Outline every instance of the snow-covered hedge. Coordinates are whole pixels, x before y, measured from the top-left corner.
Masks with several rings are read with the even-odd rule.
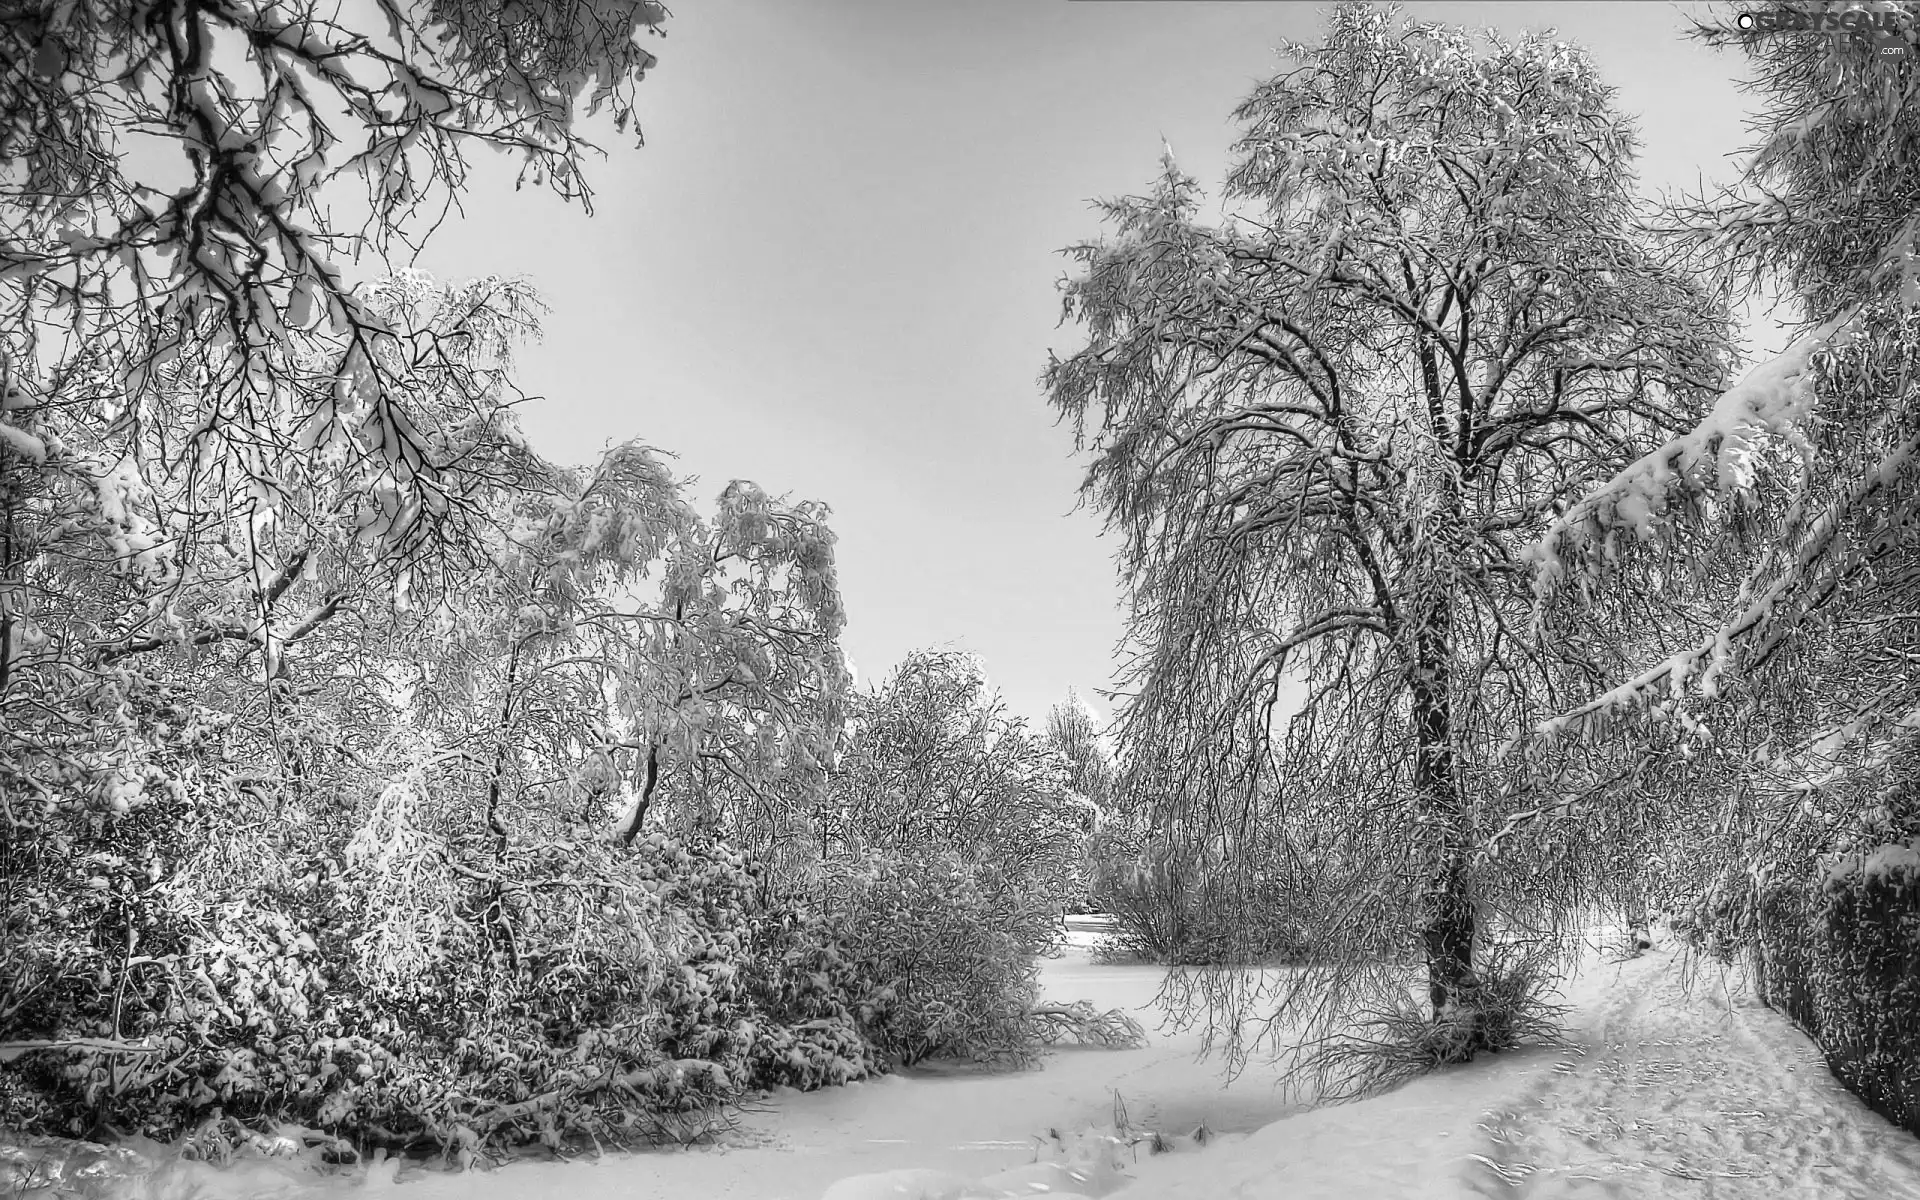
[[[1836,1075],[1877,1110],[1910,1130],[1920,1133],[1920,839],[1875,847],[1863,854],[1849,856],[1826,878],[1814,941],[1811,976],[1820,1014],[1819,1038]]]
[[[1764,888],[1755,911],[1762,998],[1791,1017],[1821,1046],[1833,1074],[1877,1111],[1909,1130],[1920,1133],[1920,840],[1912,826],[1920,811],[1902,814],[1883,808],[1874,813],[1855,844],[1826,859],[1824,870],[1807,880]]]

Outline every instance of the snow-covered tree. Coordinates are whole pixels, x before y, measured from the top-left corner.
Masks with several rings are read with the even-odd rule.
[[[306,436],[345,455],[383,464],[402,532],[449,501],[424,415],[411,409],[405,369],[437,349],[393,325],[357,283],[381,274],[380,258],[394,242],[417,244],[456,201],[468,178],[467,153],[482,146],[518,156],[524,177],[585,203],[583,111],[609,110],[616,128],[633,126],[633,88],[654,60],[638,37],[659,30],[666,10],[649,0],[450,0],[341,6],[310,1],[27,0],[0,11],[0,160],[0,430],[17,431],[54,409],[80,413],[101,430],[168,423],[167,407],[196,444],[224,436],[244,442],[288,409],[309,420]],[[278,504],[277,480],[264,477],[259,505]]]
[[[910,653],[883,682],[854,701],[852,732],[836,772],[831,795],[837,818],[833,830],[841,844],[899,849],[928,846],[957,851],[1001,879],[1009,913],[1020,913],[1021,935],[1036,949],[1052,940],[1054,921],[1063,905],[1077,898],[1080,842],[1086,825],[1088,799],[1072,788],[1065,760],[1005,709],[974,656],[952,651],[927,650]]]
[[[1045,734],[1047,744],[1066,758],[1070,765],[1069,785],[1104,814],[1113,803],[1113,763],[1099,718],[1085,699],[1078,692],[1070,691],[1068,698],[1047,711]]]
[[[1278,1000],[1282,1016],[1344,1017],[1365,1000],[1405,994],[1404,955],[1423,961],[1431,1013],[1459,1030],[1463,1053],[1492,1041],[1475,959],[1488,905],[1522,918],[1548,911],[1526,865],[1476,854],[1512,809],[1527,803],[1499,753],[1536,707],[1553,705],[1592,668],[1581,642],[1539,645],[1527,636],[1529,567],[1521,552],[1561,510],[1648,445],[1694,423],[1722,382],[1728,321],[1722,307],[1633,236],[1632,130],[1584,52],[1546,36],[1475,40],[1368,5],[1332,9],[1324,45],[1288,48],[1296,66],[1259,87],[1237,112],[1244,126],[1221,223],[1203,223],[1199,187],[1169,160],[1152,193],[1102,204],[1115,236],[1077,247],[1064,312],[1087,331],[1087,345],[1048,366],[1044,385],[1093,457],[1083,491],[1121,535],[1137,655],[1120,732],[1123,792],[1151,805],[1187,869],[1303,912],[1320,965]],[[1292,716],[1281,706],[1302,682],[1307,696]]]

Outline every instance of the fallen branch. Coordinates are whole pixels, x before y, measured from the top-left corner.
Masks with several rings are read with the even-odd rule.
[[[1141,1024],[1121,1009],[1097,1012],[1089,1001],[1081,1000],[1068,1005],[1051,1004],[1034,1007],[1028,1014],[1035,1024],[1036,1032],[1043,1044],[1052,1045],[1071,1036],[1077,1044],[1092,1044],[1111,1049],[1128,1049],[1144,1045],[1147,1037]]]

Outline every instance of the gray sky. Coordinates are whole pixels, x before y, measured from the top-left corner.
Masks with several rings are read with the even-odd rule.
[[[521,384],[545,399],[522,413],[537,448],[560,461],[587,462],[608,444],[635,436],[677,455],[680,473],[698,475],[703,508],[732,477],[833,506],[849,625],[844,644],[867,682],[917,646],[950,645],[977,652],[1014,712],[1037,719],[1068,690],[1107,687],[1122,624],[1111,550],[1091,512],[1073,513],[1081,469],[1035,382],[1050,348],[1069,353],[1079,335],[1057,325],[1062,246],[1100,234],[1090,199],[1142,190],[1154,175],[1163,135],[1188,173],[1216,183],[1226,168],[1233,105],[1280,65],[1271,48],[1281,39],[1318,40],[1320,5],[1282,2],[970,0],[685,0],[653,48],[662,61],[639,90],[647,147],[612,142],[590,179],[599,193],[591,219],[485,163],[462,219],[443,226],[418,265],[450,279],[497,273],[530,277],[551,307],[545,340],[522,357]],[[1640,165],[1646,185],[1665,188],[1728,175],[1731,154],[1748,142],[1735,60],[1682,39],[1682,17],[1700,6],[1616,0],[1602,3],[1411,3],[1412,15],[1515,32],[1548,25],[1591,49],[1648,143]]]

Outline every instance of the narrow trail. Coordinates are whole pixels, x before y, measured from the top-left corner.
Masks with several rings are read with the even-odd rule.
[[[1478,1145],[1461,1166],[1466,1195],[1534,1200],[1594,1200],[1635,1197],[1867,1200],[1920,1196],[1920,1142],[1867,1109],[1828,1074],[1817,1049],[1782,1017],[1705,970],[1685,989],[1670,954],[1654,952],[1628,962],[1595,967],[1572,988],[1580,1016],[1556,1062],[1510,1101],[1490,1109],[1478,1124]]]
[[[1920,1141],[1875,1114],[1830,1076],[1812,1042],[1715,970],[1702,971],[1687,989],[1671,953],[1655,951],[1624,963],[1593,962],[1566,987],[1570,1023],[1565,1046],[1528,1048],[1479,1060],[1354,1104],[1312,1110],[1274,1123],[1239,1141],[1182,1161],[1150,1159],[1129,1172],[1136,1180],[1109,1200],[1795,1200],[1920,1200]]]

